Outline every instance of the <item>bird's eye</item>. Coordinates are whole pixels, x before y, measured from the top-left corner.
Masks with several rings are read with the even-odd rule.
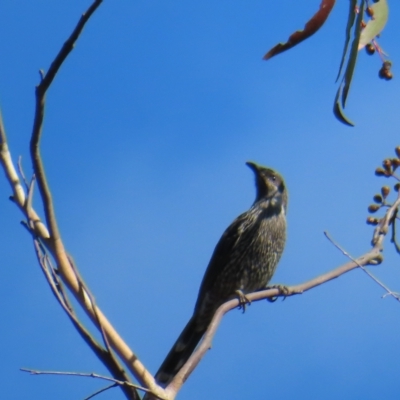
[[[272,175],[271,178],[272,181],[276,181],[276,176],[274,175]]]

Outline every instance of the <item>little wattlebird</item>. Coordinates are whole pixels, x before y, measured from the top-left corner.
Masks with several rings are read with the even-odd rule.
[[[274,170],[260,166],[252,162],[245,163],[252,169],[255,175],[256,187],[256,198],[250,209],[237,217],[225,231],[216,246],[202,281],[193,315],[185,327],[165,359],[155,377],[158,383],[164,386],[168,385],[193,352],[207,329],[217,308],[225,302],[238,296],[243,308],[247,301],[245,294],[264,289],[274,273],[284,248],[286,235],[286,211],[288,200],[287,192],[283,178]]]

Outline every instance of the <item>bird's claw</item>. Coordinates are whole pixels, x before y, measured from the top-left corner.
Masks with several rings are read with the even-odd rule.
[[[237,295],[239,302],[239,304],[238,309],[242,309],[244,314],[246,307],[246,305],[251,305],[251,300],[249,300],[241,290],[236,290],[235,293]]]
[[[266,289],[278,289],[279,291],[279,295],[283,295],[283,299],[284,301],[286,297],[292,293],[290,289],[287,286],[279,284],[274,284],[276,285],[268,286],[267,285]],[[271,302],[271,303],[276,301],[278,298],[278,296],[274,296],[274,297],[267,298],[267,301]]]

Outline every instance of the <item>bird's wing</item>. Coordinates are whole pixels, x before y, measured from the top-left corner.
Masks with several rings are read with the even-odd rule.
[[[252,208],[251,209],[237,217],[225,231],[221,237],[215,248],[207,268],[201,284],[197,301],[196,308],[199,306],[207,291],[212,285],[213,282],[227,264],[231,261],[231,256],[240,257],[236,250],[237,247],[242,246],[241,240],[243,233],[250,229],[252,229],[256,226],[259,215],[255,214]],[[250,237],[249,235],[245,235],[246,237]]]

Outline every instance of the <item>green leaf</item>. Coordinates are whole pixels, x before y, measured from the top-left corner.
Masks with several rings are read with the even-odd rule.
[[[357,4],[352,0],[351,3],[346,31],[346,37],[345,46],[339,71],[338,79],[340,77],[342,69],[347,52],[351,34],[351,29],[354,25],[353,32],[353,39],[349,53],[348,59],[345,72],[335,97],[333,112],[337,119],[348,126],[355,126],[344,114],[343,109],[345,106],[351,83],[357,59],[358,49],[361,33],[361,22],[362,22],[365,5],[365,0],[359,0],[358,13],[355,12]]]
[[[283,52],[295,46],[309,37],[319,30],[324,23],[328,17],[335,3],[335,0],[322,0],[319,9],[313,16],[306,24],[303,30],[296,31],[291,35],[286,43],[280,43],[275,46],[266,53],[262,59],[267,60],[278,54]]]
[[[387,22],[389,12],[388,7],[387,0],[380,0],[379,2],[375,3],[370,7],[373,13],[373,17],[368,22],[365,28],[362,30],[359,43],[358,50],[362,49],[369,43],[378,35],[379,35],[384,28]]]
[[[341,83],[335,97],[333,112],[335,116],[338,120],[346,125],[350,126],[354,126],[354,123],[349,120],[344,114],[344,112],[341,103],[339,99],[341,96],[343,87],[343,83]]]
[[[345,42],[341,61],[336,81],[337,82],[341,74],[347,52],[351,34],[351,29],[353,25],[355,20],[356,14],[355,9],[356,11],[357,0],[350,0],[349,3],[350,7],[349,9],[349,13],[347,22],[346,31]]]
[[[356,19],[354,31],[354,36],[350,51],[349,58],[344,76],[344,83],[341,100],[343,108],[345,105],[350,87],[357,59],[358,51],[358,46],[360,38],[361,32],[361,24],[363,17],[364,10],[365,4],[364,0],[360,0],[359,12]]]

